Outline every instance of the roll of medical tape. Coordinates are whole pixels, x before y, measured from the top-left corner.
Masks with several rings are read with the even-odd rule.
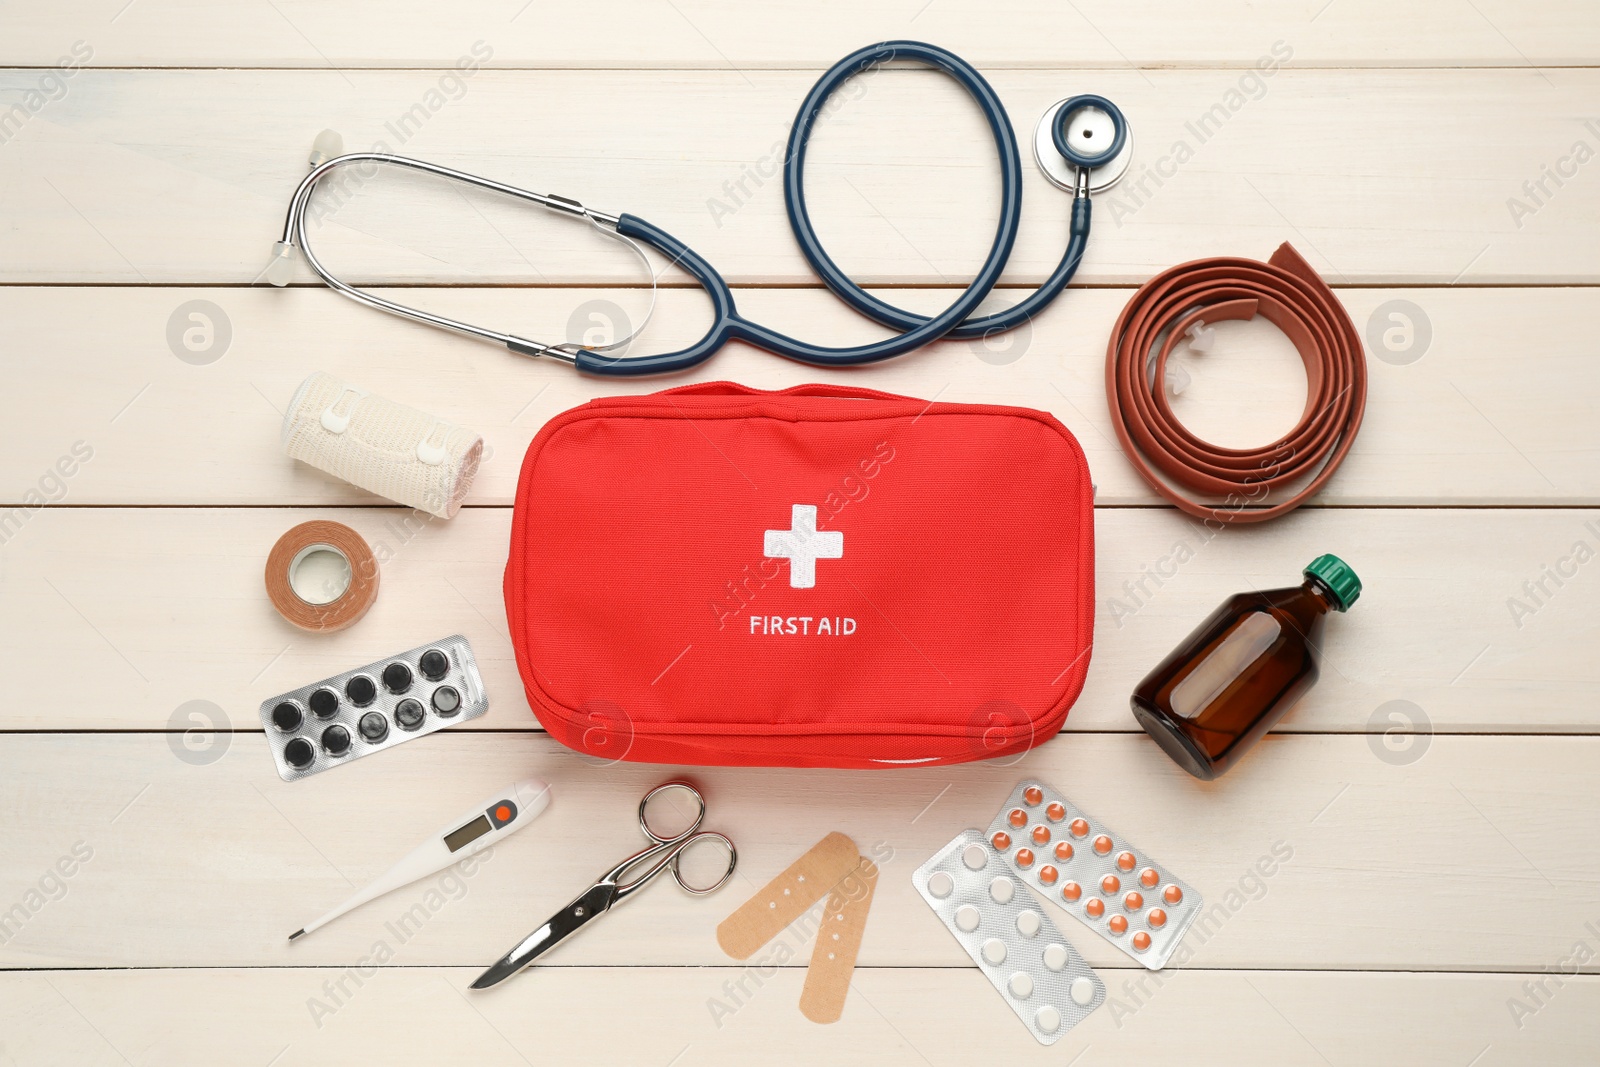
[[[1153,489],[1190,516],[1225,524],[1260,523],[1291,511],[1321,489],[1351,449],[1365,410],[1367,382],[1363,345],[1347,313],[1331,289],[1287,242],[1266,263],[1240,258],[1203,259],[1175,266],[1142,285],[1119,316],[1107,348],[1106,382],[1112,425],[1130,462]],[[1306,364],[1307,404],[1297,425],[1282,438],[1262,447],[1236,449],[1217,446],[1192,434],[1172,412],[1163,387],[1167,357],[1192,325],[1248,319],[1260,314],[1286,335]],[[1299,484],[1289,497],[1271,502],[1274,490]],[[1193,498],[1182,491],[1222,499],[1220,505]]]
[[[311,375],[300,385],[283,419],[282,440],[286,454],[358,487],[388,499],[448,519],[456,513],[465,498],[482,459],[483,440],[480,435],[413,408],[368,393],[320,371]]]
[[[370,547],[356,531],[340,523],[315,519],[295,526],[280,537],[269,554],[265,569],[265,584],[268,595],[275,608],[289,622],[302,630],[327,633],[347,628],[363,617],[375,601],[379,584],[378,565]],[[332,551],[343,558],[348,567],[348,585],[325,603],[313,603],[294,590],[294,570],[306,559],[318,550]]]

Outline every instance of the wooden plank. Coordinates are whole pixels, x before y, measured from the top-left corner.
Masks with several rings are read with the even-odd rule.
[[[691,381],[729,379],[775,389],[830,375],[735,344],[689,375],[639,381],[590,378],[359,307],[324,289],[261,290],[144,288],[0,287],[0,317],[10,328],[8,445],[0,455],[0,499],[14,506],[33,493],[73,504],[364,504],[378,499],[285,458],[278,447],[281,412],[305,374],[321,368],[398,402],[412,404],[483,433],[490,450],[468,503],[506,505],[513,500],[521,454],[546,418],[597,396],[651,391]],[[1354,451],[1318,500],[1330,504],[1600,504],[1600,427],[1590,415],[1600,386],[1600,365],[1569,342],[1600,316],[1600,291],[1592,289],[1345,289],[1339,292],[1359,330],[1377,335],[1411,325],[1411,350],[1370,359],[1369,408]],[[1104,339],[1129,295],[1127,290],[1074,290],[1032,324],[993,347],[956,341],[848,375],[853,384],[948,401],[1012,404],[1048,409],[1073,430],[1085,449],[1102,504],[1160,503],[1123,458],[1109,423],[1104,394]],[[1304,369],[1286,340],[1264,322],[1221,324],[1211,353],[1183,359],[1196,381],[1174,406],[1198,433],[1231,446],[1263,443],[1287,431],[1304,407]],[[468,290],[382,291],[453,316],[555,341],[611,325],[620,337],[645,317],[650,299],[638,290]],[[855,315],[823,292],[750,289],[739,294],[750,313],[833,345],[871,337]],[[668,290],[636,352],[664,351],[690,343],[705,329],[705,300],[695,293]],[[60,487],[49,471],[79,440],[94,452]],[[932,307],[950,298],[948,290],[904,294]]]
[[[1277,0],[1255,3],[1233,0],[1197,5],[1170,0],[1130,9],[1109,6],[1091,10],[1033,0],[998,11],[971,0],[944,0],[924,6],[827,0],[776,26],[771,9],[699,0],[670,3],[609,0],[572,7],[549,4],[511,5],[472,0],[443,9],[421,3],[328,5],[301,3],[217,7],[166,0],[143,0],[132,10],[120,0],[97,0],[82,5],[24,8],[8,12],[0,65],[52,64],[75,38],[92,43],[96,64],[120,66],[286,66],[290,67],[445,66],[481,39],[500,67],[824,67],[868,42],[906,37],[954,43],[965,57],[987,68],[1072,64],[1087,66],[1249,64],[1262,44],[1283,37],[1305,64],[1348,66],[1571,64],[1592,62],[1600,46],[1600,26],[1591,7],[1552,0],[1529,4],[1479,0],[1469,12],[1441,0],[1398,5],[1369,0],[1347,0],[1332,6]]]
[[[828,0],[782,25],[762,5],[614,0],[567,8],[511,2],[197,5],[176,0],[92,0],[0,15],[0,321],[7,323],[7,430],[0,458],[0,636],[16,662],[0,725],[0,1063],[745,1063],[774,1056],[851,1064],[1029,1062],[1576,1064],[1591,1062],[1600,992],[1593,582],[1587,564],[1600,542],[1594,363],[1574,344],[1600,311],[1593,241],[1600,197],[1586,161],[1600,149],[1600,6],[1502,0],[1223,0],[1098,8],[1031,0],[1000,14],[967,0],[891,5]],[[849,376],[853,383],[941,399],[1048,407],[1082,439],[1099,489],[1096,659],[1067,733],[1012,763],[878,773],[697,769],[716,827],[740,842],[741,870],[729,890],[704,902],[658,884],[515,981],[480,996],[464,988],[487,961],[640,842],[632,806],[675,769],[579,758],[537,730],[515,672],[498,593],[518,458],[545,419],[588,398],[723,377],[778,388],[822,375],[741,347],[668,382],[595,382],[349,306],[310,280],[287,293],[252,287],[318,128],[653,220],[723,268],[752,318],[836,344],[881,335],[821,291],[790,237],[773,168],[797,103],[819,70],[862,43],[894,36],[949,43],[993,80],[1024,140],[1027,221],[996,306],[1042,278],[1059,256],[1069,206],[1035,174],[1025,142],[1042,107],[1072,92],[1104,91],[1128,110],[1139,143],[1134,180],[1101,198],[1081,288],[1000,347],[951,344]],[[1281,522],[1209,538],[1155,502],[1110,438],[1101,383],[1104,336],[1134,285],[1174,262],[1215,253],[1263,257],[1286,238],[1325,273],[1370,339],[1395,307],[1425,326],[1426,352],[1373,351],[1371,408],[1355,453],[1318,504]],[[1035,1046],[914,893],[909,871],[961,827],[981,824],[1020,776],[1050,780],[1205,891],[1211,910],[1184,968],[1151,976],[1069,920],[1060,923],[1117,998],[1051,1051]],[[822,238],[843,267],[910,308],[937,310],[983,258],[995,210],[991,148],[970,103],[938,76],[895,71],[853,83],[814,141],[808,188]],[[570,221],[385,175],[325,197],[316,246],[343,274],[452,314],[552,340],[647,302],[636,262]],[[1144,670],[1228,592],[1284,582],[1324,549],[1346,555],[1367,581],[1363,602],[1331,625],[1323,681],[1272,737],[1222,783],[1194,783],[1134,728],[1125,695]],[[454,629],[475,640],[494,703],[483,721],[291,787],[274,775],[255,709],[265,695]],[[483,431],[492,453],[464,515],[425,522],[285,459],[275,445],[279,412],[297,381],[321,368]],[[852,834],[884,871],[844,1020],[820,1031],[796,1012],[808,933],[789,930],[784,964],[753,972],[723,957],[711,931],[745,896],[830,829]],[[290,629],[265,604],[258,573],[269,544],[292,523],[326,515],[388,549],[378,608],[346,634],[316,638]],[[400,890],[290,947],[284,935],[385,868],[442,817],[531,772],[554,782],[554,808],[469,874]],[[1199,432],[1236,445],[1272,438],[1300,408],[1304,379],[1282,340],[1259,324],[1227,326],[1177,409]],[[705,299],[668,270],[658,320],[639,352],[679,347],[704,329]],[[214,362],[180,344],[192,300],[215,305],[232,337]],[[69,55],[87,69],[59,81],[45,68]],[[483,69],[446,76],[462,55]]]
[[[1206,928],[1191,931],[1189,968],[1525,971],[1553,968],[1600,925],[1592,889],[1600,874],[1594,770],[1600,739],[1435,736],[1421,759],[1402,765],[1376,757],[1367,738],[1324,735],[1269,740],[1227,779],[1208,785],[1188,778],[1142,735],[1092,735],[1059,739],[1015,765],[895,770],[840,778],[837,772],[706,768],[692,772],[709,797],[708,827],[724,831],[740,846],[740,871],[725,894],[701,902],[665,885],[652,887],[550,956],[552,966],[727,965],[713,934],[717,923],[827,831],[847,833],[882,869],[860,958],[863,966],[964,966],[967,959],[910,886],[910,871],[963,827],[985,824],[1014,783],[1027,775],[1050,781],[1206,894]],[[0,843],[5,905],[25,904],[0,951],[0,967],[353,966],[387,939],[396,966],[487,964],[640,843],[634,809],[645,790],[681,771],[636,763],[599,768],[541,735],[445,734],[290,786],[277,779],[260,735],[235,735],[220,760],[202,765],[178,757],[161,734],[0,736],[0,796],[15,825]],[[290,945],[286,935],[376,876],[442,820],[529,773],[545,777],[555,791],[551,809],[464,877],[417,883]],[[1066,920],[1060,925],[1092,966],[1128,964],[1121,952]],[[73,847],[88,853],[53,901],[26,896]],[[809,933],[797,925],[786,935],[805,958]],[[1571,965],[1595,974],[1593,957]]]
[[[436,72],[85,71],[9,133],[0,167],[11,223],[0,236],[0,282],[248,283],[259,276],[316,131],[340,128],[352,149],[384,145],[542,191],[555,190],[607,211],[632,210],[688,241],[736,283],[815,284],[789,232],[775,170],[795,107],[813,80],[809,72],[477,72],[453,100],[439,93]],[[1176,262],[1218,253],[1263,257],[1287,238],[1332,279],[1352,284],[1595,283],[1591,236],[1600,184],[1577,177],[1600,137],[1584,120],[1600,86],[1600,70],[1293,70],[1241,84],[1239,71],[993,71],[993,83],[1026,136],[1045,107],[1073,92],[1100,91],[1119,100],[1135,125],[1141,163],[1128,183],[1098,200],[1098,234],[1082,267],[1081,281],[1131,285]],[[973,272],[992,240],[996,183],[991,142],[982,119],[952,80],[927,71],[888,71],[853,84],[812,142],[808,200],[821,237],[839,263],[866,284],[948,284]],[[391,172],[364,183],[350,170],[347,195],[331,189],[318,231],[323,256],[358,281],[635,284],[639,264],[574,221]],[[1025,168],[1028,222],[1010,263],[1009,282],[1036,284],[1060,259],[1070,198],[1046,185],[1030,162]],[[0,74],[0,90],[35,89],[40,73],[26,70]],[[1571,173],[1559,189],[1543,173],[1546,165]],[[1494,152],[1483,151],[1483,130],[1497,130]]]
[[[1558,1067],[1592,1062],[1593,1014],[1600,1005],[1600,980],[1587,976],[1548,981],[1549,1000],[1517,1028],[1506,1005],[1528,1001],[1523,975],[1362,974],[1224,971],[1185,973],[1147,990],[1130,1012],[1108,1003],[1052,1048],[1038,1046],[974,970],[858,969],[843,1018],[827,1028],[808,1024],[795,1009],[803,974],[787,967],[756,984],[738,969],[567,969],[524,975],[501,989],[471,993],[472,969],[388,968],[356,980],[335,969],[31,972],[0,975],[0,1015],[15,1062],[215,1064],[221,1048],[240,1063],[346,1064],[371,1057],[379,1046],[387,1063],[469,1063],[491,1067],[547,1062],[743,1064],[768,1059],[780,1048],[786,1060],[862,1065],[896,1062],[960,1065],[995,1060],[1024,1063],[1109,1062],[1108,1057],[1224,1067],[1242,1062],[1325,1067],[1327,1063],[1465,1064],[1505,1067],[1533,1062]],[[711,1015],[710,1002],[727,999],[719,984],[744,980],[749,993],[733,1015]],[[1113,989],[1122,981],[1139,979],[1126,971],[1107,974]]]
[[[13,678],[0,729],[188,729],[184,704],[202,699],[218,706],[233,729],[259,730],[258,705],[266,697],[454,631],[472,639],[491,698],[491,711],[463,729],[535,730],[511,652],[500,588],[511,517],[506,509],[472,509],[447,523],[392,509],[68,509],[41,512],[3,547],[1,639],[32,666]],[[1102,509],[1097,515],[1096,649],[1086,688],[1068,720],[1068,730],[1135,730],[1126,696],[1142,675],[1225,597],[1240,590],[1293,584],[1309,559],[1330,549],[1344,556],[1365,580],[1362,602],[1330,623],[1323,679],[1282,726],[1287,730],[1378,730],[1379,708],[1394,700],[1410,701],[1435,729],[1502,732],[1600,730],[1593,693],[1594,575],[1575,545],[1585,543],[1590,560],[1600,539],[1600,513],[1590,511],[1304,510],[1272,525],[1207,537],[1169,509]],[[273,611],[262,588],[262,562],[280,533],[311,516],[341,520],[361,532],[384,562],[378,603],[361,623],[336,635],[310,635],[294,629]],[[653,675],[682,650],[674,646],[638,669]],[[72,678],[71,698],[61,698],[61,678]]]

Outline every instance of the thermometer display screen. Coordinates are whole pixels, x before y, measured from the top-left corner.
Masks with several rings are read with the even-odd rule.
[[[463,826],[445,835],[444,842],[451,853],[458,851],[469,843],[490,832],[492,825],[487,815],[481,815]]]

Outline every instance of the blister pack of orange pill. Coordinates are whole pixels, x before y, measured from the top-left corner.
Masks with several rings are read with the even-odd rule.
[[[1155,970],[1163,966],[1204,905],[1200,894],[1132,843],[1041,782],[1026,780],[1018,784],[987,830],[989,848],[1003,857],[1025,882],[1146,967]]]

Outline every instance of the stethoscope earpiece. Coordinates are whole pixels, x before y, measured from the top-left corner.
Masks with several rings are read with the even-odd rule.
[[[1047,178],[1059,188],[1075,192],[1082,186],[1087,194],[1099,193],[1111,187],[1125,175],[1131,163],[1133,152],[1131,131],[1123,112],[1103,96],[1083,94],[1061,100],[1046,110],[1035,130],[1035,160]]]

